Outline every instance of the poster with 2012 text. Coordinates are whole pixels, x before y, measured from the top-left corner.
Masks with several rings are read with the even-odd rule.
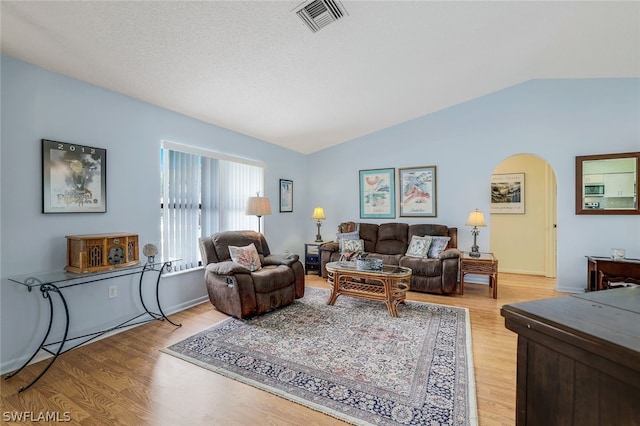
[[[43,213],[106,213],[106,150],[88,146],[42,139],[42,155]]]

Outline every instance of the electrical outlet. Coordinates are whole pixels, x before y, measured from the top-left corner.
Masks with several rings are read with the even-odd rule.
[[[115,286],[109,286],[108,291],[108,296],[110,299],[113,298],[117,297],[117,287]]]

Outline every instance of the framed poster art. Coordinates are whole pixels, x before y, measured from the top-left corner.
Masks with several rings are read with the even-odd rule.
[[[525,173],[513,173],[511,174],[493,174],[491,180],[491,213],[518,214],[525,214]]]
[[[437,217],[436,170],[436,166],[422,166],[424,167],[399,168],[399,181],[400,217]]]
[[[280,212],[293,212],[293,180],[280,179]]]
[[[382,169],[360,170],[359,175],[360,201],[360,218],[395,218],[395,168]]]
[[[106,149],[42,139],[42,163],[43,213],[106,213]]]

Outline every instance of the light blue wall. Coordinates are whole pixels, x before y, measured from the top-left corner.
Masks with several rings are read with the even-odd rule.
[[[585,285],[585,254],[608,255],[610,247],[626,247],[628,257],[640,257],[640,216],[575,216],[574,211],[574,158],[579,155],[640,150],[640,79],[566,80],[540,80],[532,81],[306,156],[47,71],[3,56],[1,65],[0,234],[1,319],[0,371],[9,371],[19,363],[21,357],[36,344],[44,330],[36,326],[46,306],[41,298],[6,280],[8,276],[30,272],[62,269],[65,263],[66,235],[122,231],[138,233],[142,242],[159,241],[158,182],[158,150],[162,139],[262,161],[266,164],[266,195],[272,200],[273,215],[265,217],[265,233],[273,251],[302,252],[304,240],[313,240],[316,229],[310,217],[314,205],[324,206],[327,218],[322,227],[322,237],[330,240],[339,221],[359,220],[358,169],[436,165],[438,182],[437,217],[428,219],[395,218],[396,221],[441,223],[459,227],[459,247],[470,247],[472,238],[464,222],[474,207],[489,212],[489,182],[492,171],[502,160],[517,153],[531,153],[544,159],[553,167],[558,183],[558,284],[561,289],[580,291]],[[108,152],[108,214],[41,215],[41,165],[40,141],[42,137],[106,148]],[[83,330],[89,330],[132,311],[133,280],[117,279],[119,298],[108,300],[106,284],[97,283],[67,292]],[[161,298],[171,312],[205,299],[201,270],[163,279]],[[278,213],[278,179],[294,179],[294,213]],[[479,233],[479,246],[489,248],[489,231]]]
[[[141,244],[160,241],[159,208],[159,146],[163,139],[260,161],[265,164],[265,194],[271,199],[273,215],[264,217],[263,229],[273,252],[289,251],[303,254],[305,237],[314,235],[315,228],[307,207],[307,156],[209,124],[2,56],[1,61],[1,200],[0,231],[1,323],[0,368],[3,372],[15,366],[18,359],[36,344],[45,329],[35,327],[41,315],[46,316],[45,303],[41,297],[8,281],[7,276],[61,269],[66,265],[66,235],[115,232],[139,233]],[[108,209],[107,214],[77,214],[45,215],[41,213],[41,138],[70,142],[107,149]],[[75,288],[65,293],[74,307],[75,331],[90,331],[109,322],[111,318],[125,317],[136,308],[130,300],[135,287],[133,279],[121,279]],[[199,270],[163,280],[161,298],[168,311],[174,311],[204,299],[206,294],[202,278],[203,272]],[[279,178],[294,180],[294,213],[278,213]],[[115,284],[119,287],[117,299],[108,299],[107,287]]]
[[[470,211],[476,208],[489,213],[490,179],[493,170],[504,158],[521,153],[535,154],[548,162],[555,172],[557,181],[557,242],[558,288],[567,291],[582,291],[586,285],[586,255],[609,255],[611,247],[626,248],[627,257],[640,258],[640,216],[575,216],[575,156],[606,153],[640,151],[640,79],[586,79],[582,80],[534,80],[401,124],[311,155],[308,170],[318,184],[310,196],[311,203],[323,205],[327,217],[325,229],[334,230],[338,223],[348,220],[359,221],[358,170],[363,169],[437,165],[437,218],[419,219],[398,218],[397,221],[439,223],[458,227],[459,247],[466,250],[473,244],[470,229],[464,225]],[[490,250],[488,230],[481,230],[478,240],[479,246]],[[377,224],[381,220],[360,220]]]

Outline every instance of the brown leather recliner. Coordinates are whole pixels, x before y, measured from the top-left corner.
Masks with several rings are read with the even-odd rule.
[[[211,303],[220,311],[237,318],[245,318],[261,314],[292,303],[295,299],[304,297],[305,277],[304,269],[297,254],[271,254],[267,242],[262,234],[252,231],[227,231],[216,233],[209,237],[200,238],[199,243],[203,264],[205,268],[205,282]],[[256,246],[262,268],[253,272],[248,268],[232,261],[228,246],[244,247],[252,243]]]

